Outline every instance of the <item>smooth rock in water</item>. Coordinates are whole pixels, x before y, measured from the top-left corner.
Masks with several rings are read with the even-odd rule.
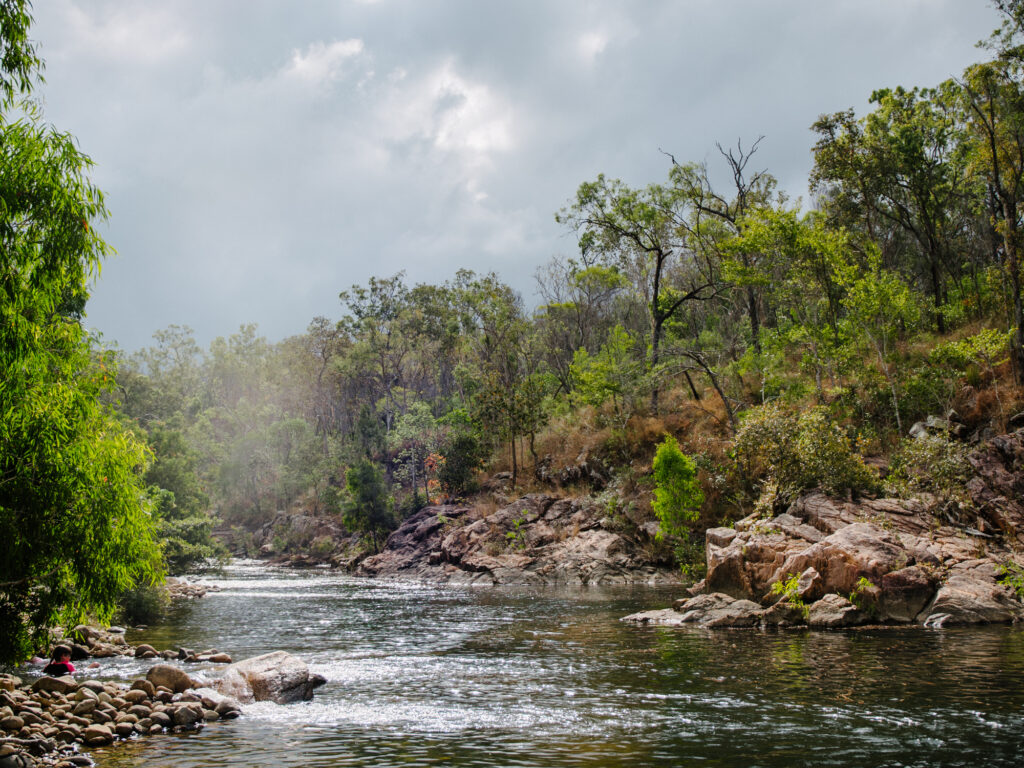
[[[735,599],[728,595],[720,593],[714,593],[697,596],[677,602],[674,609],[682,614],[681,623],[696,623],[702,626],[713,627],[750,627],[758,625],[761,621],[764,610],[761,606],[749,600]]]
[[[814,603],[809,608],[807,622],[810,627],[833,628],[850,626],[861,623],[862,619],[861,613],[857,607],[846,598],[835,593],[830,593]]]
[[[16,732],[25,726],[24,720],[20,717],[13,715],[2,718],[4,719],[0,720],[0,729],[11,732]]]
[[[153,646],[146,644],[139,644],[135,649],[134,654],[136,658],[142,658],[147,653],[152,653],[154,658],[157,653],[155,648]]]
[[[233,697],[244,704],[255,701],[273,701],[281,704],[312,699],[313,689],[327,681],[318,675],[311,675],[307,664],[296,657],[283,651],[277,651],[241,661],[227,667],[223,677],[217,682],[217,689],[220,693]]]
[[[59,677],[42,677],[36,680],[32,686],[32,692],[38,692],[44,691],[64,694],[78,690],[78,683],[69,675]]]
[[[195,690],[195,694],[198,696],[202,706],[206,709],[215,711],[219,714],[223,714],[223,711],[238,710],[242,709],[239,701],[212,688],[204,687]]]
[[[196,705],[183,705],[174,710],[172,718],[175,725],[180,726],[188,727],[203,719],[203,711],[201,707]]]
[[[187,673],[177,667],[166,664],[156,664],[148,671],[146,679],[156,687],[164,687],[176,693],[180,693],[193,687],[193,682]]]
[[[1024,618],[1024,605],[1014,598],[1006,588],[992,580],[983,577],[976,573],[955,573],[940,587],[930,605],[918,615],[917,620],[930,627],[939,627],[949,624],[1001,623],[1013,622]]]
[[[920,566],[911,566],[887,573],[881,578],[881,597],[879,603],[879,615],[880,619],[912,623],[936,593],[934,579]]]
[[[82,736],[86,743],[91,746],[101,746],[112,743],[114,738],[113,733],[106,725],[94,724],[87,727],[83,733]]]

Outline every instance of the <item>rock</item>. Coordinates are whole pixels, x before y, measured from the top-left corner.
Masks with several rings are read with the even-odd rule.
[[[212,688],[204,687],[195,690],[195,693],[199,698],[204,708],[222,714],[227,711],[240,710],[241,706],[239,701]]]
[[[5,674],[0,674],[0,691],[12,691],[19,687],[23,684],[21,678],[13,675]]]
[[[104,746],[113,742],[114,738],[113,732],[107,726],[98,724],[92,724],[85,729],[82,736],[86,744],[90,746]]]
[[[193,683],[189,675],[179,668],[168,664],[156,664],[148,671],[146,679],[156,687],[165,687],[174,692],[179,693],[193,687]]]
[[[136,679],[130,687],[130,690],[141,690],[147,694],[151,698],[156,695],[156,687],[153,683],[146,679]]]
[[[229,654],[225,653],[217,653],[209,656],[206,660],[212,663],[217,663],[228,664],[232,663],[232,658]]]
[[[669,625],[695,624],[708,627],[751,627],[760,624],[764,611],[759,605],[748,600],[739,600],[720,593],[702,595],[677,601],[673,609],[643,612],[627,616],[622,620],[637,623],[649,623]]]
[[[850,626],[862,623],[862,615],[859,609],[846,598],[832,592],[810,605],[807,620],[808,626],[823,628],[836,628]]]
[[[905,623],[913,622],[935,594],[935,579],[920,566],[911,566],[884,574],[881,579],[880,588],[881,593],[877,603],[880,620],[890,620]]]
[[[33,684],[31,689],[34,693],[43,691],[64,694],[76,691],[78,688],[78,683],[69,675],[56,678],[52,677],[42,677],[37,679]]]
[[[318,675],[311,675],[305,662],[283,651],[277,651],[238,662],[227,667],[223,676],[216,686],[218,691],[243,703],[258,701],[273,701],[280,704],[312,699],[313,689],[326,681]]]
[[[920,612],[917,619],[926,626],[939,627],[949,624],[1004,623],[1017,621],[1024,617],[1024,606],[1003,586],[974,572],[952,574],[939,588],[932,603]]]
[[[133,705],[137,705],[141,704],[149,699],[149,694],[145,691],[137,689],[132,689],[122,694],[125,701]]]
[[[26,725],[22,718],[15,715],[11,715],[0,719],[0,729],[10,732],[16,732],[21,730]]]
[[[185,727],[191,726],[203,719],[203,711],[201,706],[194,704],[187,704],[176,708],[173,713],[172,718],[175,725]]]
[[[135,648],[134,655],[137,658],[142,658],[146,654],[152,654],[151,658],[155,658],[157,654],[156,650],[153,646],[146,644],[141,644]]]

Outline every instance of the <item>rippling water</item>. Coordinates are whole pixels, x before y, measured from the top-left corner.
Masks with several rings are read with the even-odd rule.
[[[197,733],[140,740],[95,753],[103,767],[308,766],[933,766],[1019,766],[1024,760],[1024,631],[1020,628],[822,632],[794,631],[771,632],[653,628],[624,625],[618,618],[637,609],[665,607],[675,595],[665,590],[457,589],[371,582],[321,571],[293,572],[238,562],[206,580],[222,590],[179,608],[166,625],[130,633],[129,640],[163,647],[219,648],[237,659],[281,648],[299,655],[328,680],[311,702],[287,706],[255,704],[238,720],[214,724]],[[148,665],[132,660],[105,661],[102,676],[117,678],[138,674]],[[189,670],[210,678],[216,667]]]

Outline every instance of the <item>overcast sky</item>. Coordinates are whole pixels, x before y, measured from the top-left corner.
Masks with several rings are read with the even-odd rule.
[[[774,173],[791,196],[805,196],[813,139],[809,127],[819,114],[851,107],[863,112],[875,87],[936,84],[984,55],[973,46],[999,24],[987,0],[702,0],[606,2],[602,0],[324,1],[36,0],[34,32],[47,66],[42,94],[48,120],[74,134],[97,165],[94,179],[106,193],[112,217],[105,234],[119,254],[107,261],[88,307],[87,323],[129,351],[150,343],[153,331],[174,323],[191,325],[202,344],[252,321],[273,341],[302,332],[314,316],[340,317],[339,291],[405,269],[410,282],[444,282],[461,267],[496,272],[534,303],[534,270],[553,256],[572,255],[576,242],[553,218],[582,182],[603,173],[637,185],[665,179],[669,164],[659,149],[716,167],[716,145],[765,136],[755,164]]]

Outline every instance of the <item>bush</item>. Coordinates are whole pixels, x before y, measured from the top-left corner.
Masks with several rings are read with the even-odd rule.
[[[472,492],[476,489],[475,472],[485,455],[484,447],[475,435],[468,433],[458,433],[441,449],[445,460],[439,463],[437,474],[442,490],[450,496],[461,496]]]
[[[827,408],[814,407],[797,414],[773,403],[752,410],[745,418],[736,437],[736,451],[740,459],[749,463],[754,470],[765,475],[765,489],[771,489],[779,503],[786,503],[804,490],[819,488],[830,494],[876,490],[878,479],[854,450],[850,440],[842,429],[830,419]]]
[[[651,505],[660,522],[661,533],[682,536],[689,533],[688,524],[696,520],[705,497],[697,480],[697,468],[693,459],[683,454],[675,438],[668,435],[658,447],[653,463],[655,486],[655,498]]]
[[[951,504],[964,510],[969,509],[972,504],[966,485],[973,473],[967,459],[970,450],[965,444],[951,440],[946,435],[929,435],[924,437],[904,439],[892,460],[890,473],[886,483],[886,491],[903,498],[923,493],[934,495],[944,506]]]

